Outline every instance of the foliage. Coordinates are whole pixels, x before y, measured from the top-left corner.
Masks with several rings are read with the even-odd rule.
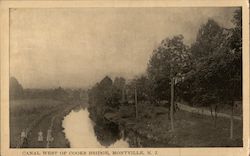
[[[136,88],[137,96],[138,101],[149,101],[153,102],[153,99],[152,95],[153,93],[151,89],[153,85],[152,84],[152,83],[148,77],[144,75],[142,75],[140,76],[135,78],[131,80],[131,81],[127,86],[127,88],[128,92],[127,92],[129,99],[134,99],[135,90]]]
[[[122,100],[122,93],[124,89],[125,83],[125,79],[121,77],[117,78],[116,77],[113,83],[112,79],[107,76],[106,77],[102,79],[102,80],[89,90],[89,102],[90,106],[89,108],[91,115],[91,116],[95,116],[98,119],[96,120],[102,121],[104,114],[108,112],[112,112],[118,109],[121,104]]]
[[[170,98],[170,85],[171,78],[175,77],[182,77],[182,74],[186,72],[186,69],[188,69],[189,63],[189,56],[190,58],[188,46],[183,43],[183,38],[185,38],[181,35],[177,35],[179,36],[174,36],[172,39],[168,38],[164,39],[161,43],[159,47],[154,50],[151,58],[148,65],[147,72],[150,80],[152,81],[153,85],[151,89],[153,90],[154,94],[153,94],[156,99],[163,100],[169,100]]]
[[[185,78],[185,81],[179,86],[183,91],[183,98],[192,97],[187,100],[197,105],[210,106],[214,104],[232,104],[232,101],[241,99],[242,81],[242,59],[241,26],[241,11],[236,10],[233,22],[235,23],[235,27],[231,29],[222,28],[218,26],[215,21],[209,20],[206,25],[202,26],[197,36],[196,42],[191,46],[192,59],[195,63],[193,67],[188,73]]]
[[[23,87],[22,86],[15,77],[10,77],[10,83],[9,88],[10,92],[9,90],[10,95],[10,99],[15,99],[22,98],[24,93]]]
[[[223,43],[225,39],[224,36],[224,28],[220,27],[218,23],[211,19],[209,19],[205,25],[202,25],[198,32],[195,43],[194,44],[193,43],[191,47],[192,57],[193,55],[194,59],[198,59],[209,56],[219,51],[217,50]]]
[[[126,82],[124,78],[120,77],[116,77],[113,84],[112,89],[112,97],[113,101],[112,99],[113,103],[112,101],[114,107],[118,107],[119,105],[117,104],[125,101],[125,87],[126,83],[125,85]]]

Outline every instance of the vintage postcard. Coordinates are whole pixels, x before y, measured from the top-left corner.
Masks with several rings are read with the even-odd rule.
[[[247,0],[233,1],[179,1],[1,1],[1,8],[1,156],[168,156],[195,156],[199,155],[206,156],[214,155],[219,156],[244,156],[249,155],[249,9]]]

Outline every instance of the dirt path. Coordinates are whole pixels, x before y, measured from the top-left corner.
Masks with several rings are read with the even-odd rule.
[[[53,114],[50,115],[46,117],[35,127],[30,131],[30,136],[29,134],[28,139],[29,147],[37,148],[42,147],[46,147],[46,134],[48,129],[50,125],[49,122],[50,124],[51,119],[53,116]],[[37,141],[38,137],[38,132],[41,130],[43,133],[43,140],[44,141],[40,142]]]
[[[177,103],[178,107],[182,110],[192,113],[200,114],[201,115],[211,116],[211,112],[208,110],[197,108],[186,105],[179,103]],[[217,113],[218,118],[219,117],[230,118],[231,116],[227,114],[223,113]],[[242,117],[238,116],[237,116],[232,117],[236,120],[242,120]]]

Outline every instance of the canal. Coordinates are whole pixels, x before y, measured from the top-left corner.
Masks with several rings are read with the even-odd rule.
[[[123,138],[116,140],[112,139],[112,132],[110,132],[101,127],[101,128],[96,125],[89,117],[89,113],[87,109],[85,108],[79,107],[79,108],[72,110],[64,119],[62,123],[62,124],[66,138],[69,140],[71,149],[72,148],[125,148],[129,147],[129,144]],[[98,139],[97,135],[100,135],[100,133],[107,138],[103,140],[99,139]]]

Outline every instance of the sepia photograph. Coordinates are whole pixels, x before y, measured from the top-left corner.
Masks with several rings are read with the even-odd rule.
[[[165,7],[105,8],[91,7],[89,8],[11,8],[9,12],[10,39],[9,56],[9,128],[10,148],[150,148],[187,147],[243,147],[242,60],[242,7]]]

